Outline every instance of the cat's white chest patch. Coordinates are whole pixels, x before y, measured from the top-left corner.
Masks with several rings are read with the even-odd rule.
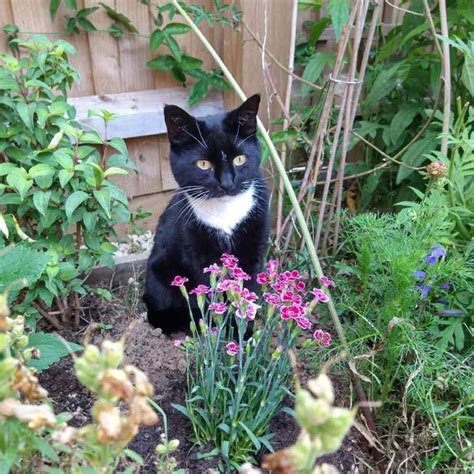
[[[236,226],[242,222],[248,215],[251,211],[255,203],[254,189],[253,184],[249,189],[235,196],[225,196],[217,198],[210,198],[203,201],[192,197],[188,195],[187,198],[193,209],[195,215],[199,221],[213,228],[220,230],[229,235],[232,233]]]

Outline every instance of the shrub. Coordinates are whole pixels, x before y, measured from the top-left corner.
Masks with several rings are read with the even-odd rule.
[[[118,138],[106,139],[94,131],[85,131],[75,120],[76,109],[67,103],[67,91],[80,76],[68,63],[68,54],[75,54],[73,47],[65,41],[50,42],[42,37],[35,37],[26,41],[14,40],[13,44],[26,50],[27,54],[18,58],[4,53],[0,54],[0,204],[3,209],[0,219],[0,246],[23,239],[33,248],[45,252],[49,259],[46,272],[30,290],[23,300],[23,309],[27,309],[33,301],[38,303],[37,308],[44,316],[54,303],[62,311],[64,319],[68,313],[66,297],[70,296],[69,307],[75,307],[78,316],[77,294],[85,294],[84,278],[97,263],[113,266],[113,252],[117,249],[110,242],[114,224],[131,221],[126,194],[109,177],[118,174],[127,174],[126,167],[136,169],[134,163],[128,159],[125,142]],[[105,121],[112,119],[111,115],[102,110],[101,114]],[[107,157],[107,149],[117,151]]]
[[[261,298],[243,286],[250,277],[238,265],[237,257],[225,254],[221,257],[222,267],[214,264],[203,270],[210,273],[210,286],[200,285],[188,293],[185,286],[186,278],[177,276],[172,284],[180,287],[189,304],[195,297],[202,316],[198,324],[191,322],[192,338],[175,342],[187,352],[187,392],[186,407],[175,406],[188,416],[193,426],[196,443],[203,446],[209,443],[215,447],[207,456],[220,454],[228,468],[238,466],[241,462],[252,460],[255,453],[264,447],[272,451],[269,421],[281,408],[285,396],[290,395],[289,387],[291,383],[292,370],[289,352],[297,350],[314,324],[311,320],[319,302],[327,302],[327,296],[320,288],[307,292],[305,283],[297,271],[277,273],[277,261],[268,261],[266,272],[259,274],[257,280],[264,292]],[[306,337],[305,346],[330,345],[330,336],[318,329],[311,340]]]
[[[125,447],[137,433],[140,425],[154,425],[158,420],[156,414],[149,405],[147,399],[154,391],[145,374],[133,366],[122,367],[124,342],[104,342],[101,349],[92,345],[87,346],[83,356],[75,359],[76,376],[97,398],[92,409],[92,422],[80,428],[75,428],[67,424],[69,416],[65,414],[55,415],[47,392],[40,386],[34,370],[28,365],[40,355],[36,348],[28,348],[28,336],[24,333],[24,316],[10,317],[6,293],[0,297],[0,458],[2,462],[2,472],[82,472],[115,473],[120,463],[128,457],[135,461],[140,461],[140,456]],[[127,409],[126,414],[121,410],[124,405]]]

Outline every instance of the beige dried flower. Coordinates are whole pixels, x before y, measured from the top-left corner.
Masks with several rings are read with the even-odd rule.
[[[45,404],[33,405],[22,404],[19,400],[10,398],[0,402],[0,416],[7,417],[14,417],[23,422],[28,423],[29,428],[36,430],[45,427],[53,427],[56,423],[56,418],[50,406]]]
[[[158,417],[156,413],[149,404],[146,398],[140,396],[136,396],[131,400],[130,405],[129,420],[133,423],[140,425],[145,425],[150,426],[156,424],[158,421]]]
[[[127,365],[124,369],[129,376],[133,378],[134,385],[136,394],[140,396],[147,397],[151,397],[154,392],[153,385],[149,381],[147,375],[142,371],[135,367],[131,365]]]
[[[54,444],[71,445],[76,444],[79,439],[79,430],[70,426],[66,425],[55,431],[52,435],[51,439]]]
[[[119,409],[108,402],[100,399],[94,406],[93,413],[94,418],[98,424],[97,438],[100,443],[107,443],[114,442],[120,439],[122,429],[122,422]]]
[[[439,179],[443,177],[447,174],[448,170],[447,166],[444,162],[440,161],[430,163],[426,168],[426,171],[429,177],[433,178],[434,179]]]
[[[40,400],[44,399],[48,396],[48,392],[42,387],[40,385],[37,377],[33,375],[30,369],[22,365],[20,365],[15,372],[13,382],[11,388],[14,391],[18,391],[22,394],[29,400]]]
[[[107,395],[119,398],[121,400],[129,400],[134,394],[132,385],[129,380],[127,375],[124,370],[116,369],[107,369],[101,377],[100,384],[103,392]]]
[[[323,463],[322,465],[318,466],[315,467],[312,474],[339,474],[339,473],[338,469],[334,466],[329,464]]]

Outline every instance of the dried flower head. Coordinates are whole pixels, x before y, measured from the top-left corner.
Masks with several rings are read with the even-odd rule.
[[[44,399],[48,396],[48,392],[43,388],[40,385],[37,377],[33,375],[30,369],[22,365],[19,365],[14,375],[13,382],[11,388],[14,391],[18,391],[25,396],[26,400],[40,400]]]
[[[429,177],[433,179],[440,179],[446,175],[448,171],[447,165],[444,162],[440,161],[430,163],[426,168],[426,171]]]
[[[125,371],[120,369],[107,369],[102,375],[100,381],[103,393],[109,396],[117,398],[121,400],[129,400],[133,395],[133,388]]]
[[[23,422],[27,423],[29,428],[36,430],[45,427],[53,427],[56,423],[56,418],[50,406],[45,404],[35,405],[22,404],[19,400],[9,398],[0,402],[0,417],[14,417]]]

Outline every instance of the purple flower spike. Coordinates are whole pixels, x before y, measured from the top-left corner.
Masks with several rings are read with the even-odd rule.
[[[416,279],[421,281],[422,280],[425,278],[426,274],[427,273],[421,270],[418,270],[413,273],[413,274],[416,278]]]
[[[435,265],[437,263],[438,259],[437,257],[430,255],[425,258],[425,261],[430,265]]]
[[[446,251],[442,246],[438,245],[434,247],[431,252],[431,256],[438,257],[436,258],[441,258],[446,256]]]
[[[445,281],[447,282],[443,282],[440,286],[440,288],[444,290],[448,290],[450,289],[450,285],[449,282]]]

